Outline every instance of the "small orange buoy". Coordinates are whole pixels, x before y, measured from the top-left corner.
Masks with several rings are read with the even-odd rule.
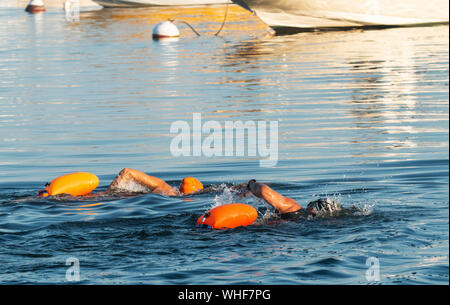
[[[182,181],[179,188],[182,193],[185,194],[189,194],[203,190],[203,185],[198,179],[191,177],[187,177],[182,180]]]
[[[42,0],[31,0],[25,10],[27,12],[34,14],[34,13],[45,12],[46,10],[44,4]]]
[[[97,176],[93,174],[85,172],[77,172],[64,175],[54,179],[46,186],[45,191],[39,191],[39,196],[44,197],[51,195],[65,194],[69,194],[73,196],[80,196],[88,194],[94,190],[99,184],[99,180]]]
[[[226,204],[212,209],[204,214],[198,218],[197,223],[200,227],[207,227],[215,229],[233,228],[241,226],[246,226],[252,224],[256,220],[258,215],[256,209],[251,206],[247,204],[237,203],[232,203],[230,204]]]

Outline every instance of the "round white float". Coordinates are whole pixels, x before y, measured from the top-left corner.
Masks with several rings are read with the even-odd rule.
[[[26,12],[33,13],[45,12],[46,10],[44,4],[42,0],[31,0],[25,10]]]
[[[179,37],[180,33],[178,29],[175,24],[171,21],[167,20],[156,25],[154,29],[153,30],[153,38],[157,39],[162,38],[170,38]]]

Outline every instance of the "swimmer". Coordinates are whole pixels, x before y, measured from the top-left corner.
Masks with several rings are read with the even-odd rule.
[[[342,208],[340,204],[327,198],[319,199],[309,203],[306,209],[303,209],[300,204],[293,199],[280,194],[265,184],[256,182],[256,180],[252,179],[247,184],[247,190],[257,197],[263,199],[276,209],[282,219],[289,220],[297,219],[303,217],[322,215],[327,215],[331,216],[342,210]]]
[[[97,186],[99,182],[98,178],[94,174],[82,172],[73,173],[55,178],[52,182],[45,185],[45,189],[38,192],[39,197],[45,197],[51,195],[68,196],[90,196],[109,195],[117,193],[127,194],[136,193],[152,193],[170,196],[181,196],[202,193],[212,191],[216,191],[217,187],[212,186],[205,188],[198,179],[191,177],[184,178],[178,188],[171,186],[163,180],[135,169],[123,168],[113,180],[106,191],[91,193]],[[231,186],[231,189],[235,191],[239,194],[244,194],[249,191],[246,189],[247,183]]]
[[[183,179],[179,187],[179,188],[172,187],[163,180],[153,176],[148,175],[136,169],[123,168],[108,187],[107,192],[135,192],[136,190],[169,196],[179,196],[198,193],[204,189],[202,183],[194,177],[187,177]]]

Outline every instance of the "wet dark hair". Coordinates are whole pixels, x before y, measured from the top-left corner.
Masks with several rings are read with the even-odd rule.
[[[339,203],[328,198],[320,198],[320,199],[310,202],[307,206],[307,210],[308,214],[315,216],[319,214],[324,215],[331,215],[341,210],[342,208],[340,204]]]

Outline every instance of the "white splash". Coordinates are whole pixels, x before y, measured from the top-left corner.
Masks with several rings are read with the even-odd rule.
[[[131,180],[127,181],[121,183],[113,189],[115,189],[120,191],[133,192],[148,193],[152,191],[151,189],[136,182]]]
[[[373,214],[374,204],[363,203],[365,204],[357,205],[353,205],[350,207],[353,211],[353,215],[356,216],[367,216]]]
[[[214,208],[221,205],[235,202],[236,198],[236,193],[229,187],[224,184],[221,184],[220,187],[223,188],[223,192],[222,193],[215,196],[213,206],[212,204],[211,208]]]

